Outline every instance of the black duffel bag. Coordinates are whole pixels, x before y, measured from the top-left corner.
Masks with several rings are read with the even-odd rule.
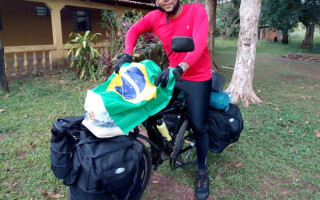
[[[229,109],[225,112],[224,110],[220,110],[210,107],[208,117],[207,130],[209,138],[209,150],[214,153],[220,153],[230,144],[238,141],[240,134],[243,129],[243,121],[241,113],[238,105],[229,103]]]

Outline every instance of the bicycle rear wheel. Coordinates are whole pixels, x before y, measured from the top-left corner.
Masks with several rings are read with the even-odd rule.
[[[197,163],[197,157],[195,145],[194,137],[190,137],[189,133],[185,133],[188,135],[184,137],[183,141],[184,143],[181,148],[179,152],[175,158],[175,163],[176,167],[174,168],[181,167],[186,167]]]
[[[135,195],[139,195],[141,196],[146,188],[149,182],[150,177],[152,168],[151,157],[147,147],[139,140],[137,141],[141,144],[143,149],[142,160],[139,166],[139,170],[138,179],[136,184],[138,184],[140,189],[137,189],[142,192],[138,194],[132,194]],[[70,200],[82,200],[81,198],[79,199],[75,198],[71,191],[70,186],[68,186],[67,191],[67,199]],[[110,197],[106,196],[105,200],[113,199]],[[134,198],[132,199],[137,199],[135,198]]]
[[[170,165],[172,169],[175,169],[179,167],[184,167],[197,163],[197,158],[195,146],[195,141],[193,135],[192,130],[189,125],[189,121],[187,119],[183,121],[183,122],[175,139],[174,150],[172,154],[171,153],[171,158]]]

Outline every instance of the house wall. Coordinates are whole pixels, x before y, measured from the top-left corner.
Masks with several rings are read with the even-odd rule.
[[[72,10],[90,11],[91,15],[91,21],[92,33],[100,33],[103,35],[98,37],[98,42],[103,42],[106,38],[105,30],[100,28],[100,11],[103,9],[113,10],[117,12],[118,16],[122,16],[127,10],[131,12],[134,8],[126,6],[111,5],[105,3],[80,0],[0,0],[0,16],[1,21],[0,38],[5,51],[5,63],[6,73],[12,70],[14,75],[20,74],[21,68],[24,74],[33,71],[38,71],[38,63],[42,63],[44,69],[49,64],[50,68],[57,66],[62,68],[68,66],[69,57],[64,46],[71,32],[75,32],[74,27],[72,14]],[[47,10],[49,14],[48,16],[38,16],[36,6],[46,7],[51,10]],[[134,9],[145,14],[150,11],[146,9]],[[78,31],[82,35],[86,31]]]
[[[52,23],[51,16],[36,16],[36,6],[45,6],[45,3],[19,0],[0,0],[0,12],[3,28],[0,32],[0,39],[3,46],[13,46],[36,45],[44,45],[53,44]],[[67,42],[68,37],[71,32],[76,32],[73,28],[72,10],[76,9],[77,10],[90,11],[91,13],[92,33],[100,32],[103,36],[98,36],[98,42],[102,42],[106,37],[105,29],[101,29],[100,20],[101,22],[100,9],[92,8],[97,6],[94,3],[86,2],[87,8],[82,6],[85,4],[81,1],[82,7],[70,6],[65,6],[61,11],[62,37],[63,43]],[[116,6],[116,10],[120,14],[131,8],[126,7]],[[143,14],[147,12],[147,10],[142,9]],[[76,31],[79,33],[83,33],[86,31]],[[72,1],[73,4],[77,4],[77,1]],[[67,0],[63,2],[69,3]],[[46,1],[40,0],[38,0],[44,2]]]
[[[264,39],[270,41],[276,42],[279,41],[278,34],[278,30],[271,29],[267,28],[262,28],[260,31],[260,39]]]
[[[0,0],[0,11],[2,22],[2,30],[0,30],[0,37],[3,46],[13,46],[30,45],[53,44],[52,32],[51,23],[51,18],[47,16],[36,16],[36,6],[45,6],[41,3],[37,3],[27,2],[16,0]]]

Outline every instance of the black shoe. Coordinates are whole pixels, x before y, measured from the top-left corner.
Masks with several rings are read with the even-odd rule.
[[[195,195],[196,199],[199,200],[206,200],[208,198],[209,192],[209,182],[208,171],[206,170],[197,170],[196,177]]]

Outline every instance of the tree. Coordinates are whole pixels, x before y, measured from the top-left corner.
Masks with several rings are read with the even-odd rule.
[[[0,85],[3,92],[9,93],[9,88],[7,79],[5,70],[4,57],[4,46],[3,48],[2,44],[0,39]]]
[[[254,67],[256,52],[256,47],[258,39],[258,20],[260,12],[261,4],[261,0],[242,0],[240,7],[240,29],[239,33],[237,54],[234,72],[232,78],[231,82],[227,89],[227,91],[234,93],[233,102],[237,102],[240,98],[242,101],[243,106],[247,107],[251,103],[260,103],[262,102],[253,90],[253,81]]]
[[[239,22],[239,16],[240,0],[224,1],[219,0],[218,3],[217,20],[219,24],[219,31],[221,35],[224,39],[227,39],[230,35],[235,30],[236,26]]]
[[[261,23],[266,24],[273,28],[283,31],[283,43],[288,43],[288,32],[294,28],[298,24],[299,20],[306,28],[306,32],[304,41],[302,43],[302,48],[312,48],[313,43],[314,29],[315,25],[320,23],[320,0],[299,0],[301,1],[293,0],[264,0],[262,4],[261,13]]]
[[[217,71],[219,69],[214,60],[214,42],[216,23],[216,14],[217,0],[206,0],[205,3],[205,5],[209,20],[209,29],[208,42],[208,46],[212,63],[213,70]]]
[[[302,43],[301,47],[311,49],[313,45],[313,41],[314,35],[315,25],[320,23],[320,1],[318,0],[303,0],[305,1],[301,1],[301,6],[299,6],[299,11],[300,9],[299,16],[299,20],[306,28],[305,38]]]
[[[261,13],[260,17],[260,21],[263,25],[267,25],[271,28],[277,29],[278,30],[282,30],[283,34],[283,38],[282,41],[284,44],[288,44],[288,32],[294,28],[297,24],[299,19],[300,12],[297,8],[299,7],[299,1],[295,0],[264,0],[262,3]]]

